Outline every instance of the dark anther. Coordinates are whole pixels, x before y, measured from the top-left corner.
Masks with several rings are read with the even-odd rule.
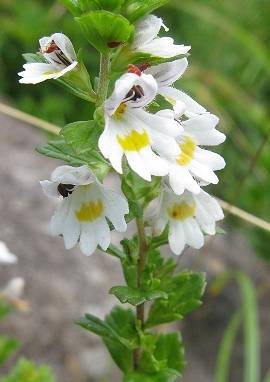
[[[147,69],[151,67],[152,66],[148,63],[144,63],[139,65],[138,66],[139,70],[142,72],[143,72]]]
[[[55,50],[59,50],[59,48],[55,42],[54,41],[53,39],[51,42],[41,49],[41,53],[51,53],[55,51]]]
[[[137,100],[142,98],[144,96],[144,92],[142,87],[140,85],[136,85],[132,87],[132,88],[128,93],[125,98],[127,100],[137,101]]]
[[[108,42],[107,45],[109,48],[116,48],[123,44],[123,42],[111,41],[113,42]]]
[[[74,188],[75,186],[71,184],[64,184],[60,183],[57,188],[58,191],[60,195],[64,197],[65,198],[69,196],[74,190]]]

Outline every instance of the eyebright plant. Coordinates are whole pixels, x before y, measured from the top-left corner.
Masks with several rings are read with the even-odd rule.
[[[174,255],[181,255],[186,247],[202,248],[206,235],[215,235],[217,222],[223,218],[223,213],[217,201],[201,188],[218,182],[216,171],[224,168],[225,162],[221,156],[205,148],[223,143],[226,137],[216,129],[219,119],[174,85],[188,68],[187,54],[191,46],[175,44],[172,38],[162,35],[168,31],[162,19],[150,13],[165,4],[167,0],[63,0],[89,42],[100,53],[100,71],[98,80],[89,74],[83,62],[82,52],[77,53],[68,37],[60,32],[40,39],[40,51],[36,54],[25,54],[26,63],[19,74],[21,83],[36,84],[51,78],[82,99],[95,104],[95,112],[91,120],[70,123],[61,130],[60,136],[38,148],[38,152],[66,163],[56,168],[49,179],[40,183],[47,196],[60,200],[51,222],[52,235],[62,236],[67,250],[78,244],[85,255],[91,255],[98,249],[120,260],[126,285],[115,286],[109,291],[123,304],[129,304],[136,309],[117,306],[103,319],[87,314],[77,322],[80,326],[100,336],[116,364],[123,371],[123,382],[172,382],[181,377],[185,364],[184,349],[180,332],[165,333],[155,330],[155,326],[179,320],[200,305],[205,286],[205,274],[177,270],[177,264],[172,257],[164,259],[159,248],[168,244]],[[118,247],[111,243],[111,231],[125,232],[130,221],[136,222],[137,232],[131,239],[124,238]],[[118,178],[118,190],[110,190],[104,181],[110,172]]]

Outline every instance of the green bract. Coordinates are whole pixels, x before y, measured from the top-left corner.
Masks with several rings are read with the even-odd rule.
[[[123,12],[126,17],[133,22],[142,17],[150,13],[156,9],[164,5],[169,1],[167,0],[146,0],[148,1],[142,0],[126,0],[123,8]]]
[[[76,21],[80,24],[85,35],[89,42],[99,51],[104,54],[119,46],[127,43],[131,37],[134,30],[134,27],[127,19],[120,15],[116,15],[110,12],[106,11],[93,11],[76,18]]]

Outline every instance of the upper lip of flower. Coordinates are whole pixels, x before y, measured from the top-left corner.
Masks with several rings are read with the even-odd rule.
[[[157,93],[157,89],[158,85],[152,75],[147,75],[142,73],[140,76],[136,74],[132,73],[125,73],[121,78],[117,80],[115,85],[115,89],[112,95],[105,103],[105,110],[108,115],[112,116],[118,108],[121,103],[123,103],[133,108],[141,108],[147,105],[154,100]]]

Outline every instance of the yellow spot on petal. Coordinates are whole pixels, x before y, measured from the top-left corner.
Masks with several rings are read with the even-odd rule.
[[[171,105],[175,106],[176,104],[176,100],[172,99],[174,98],[169,97],[165,97],[165,98]]]
[[[121,103],[118,107],[114,114],[113,115],[113,116],[115,119],[120,120],[122,118],[127,106],[125,103]]]
[[[180,149],[181,147],[182,152],[179,157],[178,156],[177,163],[180,165],[186,165],[190,163],[194,156],[196,145],[193,140],[189,137],[186,137],[184,141],[184,143],[180,144]]]
[[[191,205],[190,205],[184,202],[183,202],[179,204],[175,204],[170,208],[168,208],[168,213],[170,217],[170,218],[178,220],[184,220],[195,215],[196,209],[196,205],[194,201]]]
[[[126,136],[123,137],[123,138],[118,135],[117,134],[117,139],[123,150],[128,151],[139,151],[143,148],[148,146],[150,142],[149,139],[148,135],[146,131],[144,131],[141,133],[137,132],[136,130],[132,130],[130,134]]]
[[[102,213],[104,208],[103,204],[101,200],[96,201],[98,202],[93,202],[83,203],[81,206],[80,210],[76,211],[75,214],[77,218],[80,222],[91,222],[95,220],[100,217]]]

